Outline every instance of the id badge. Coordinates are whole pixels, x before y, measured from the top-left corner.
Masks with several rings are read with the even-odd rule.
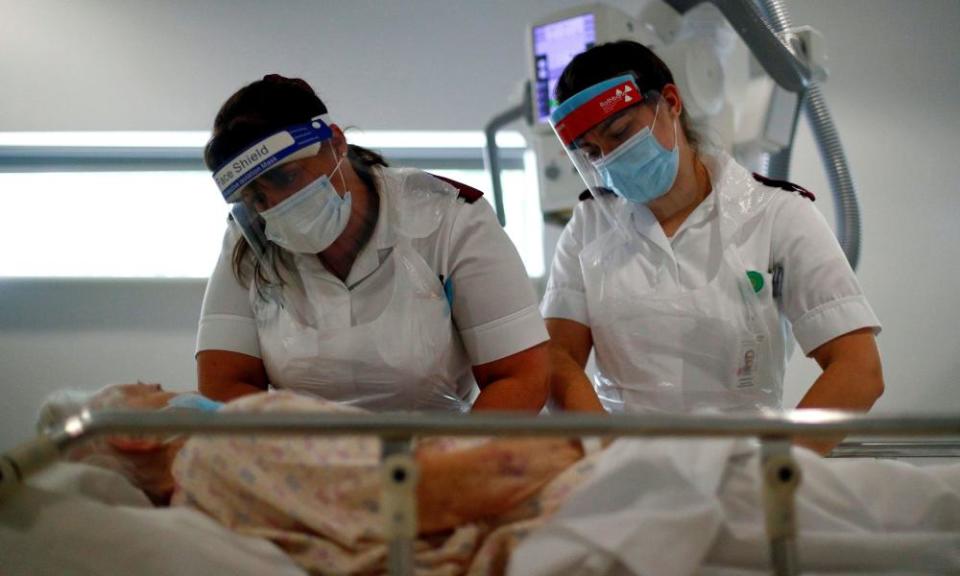
[[[765,359],[763,357],[763,346],[765,338],[761,334],[754,337],[746,338],[741,341],[737,358],[736,387],[741,390],[754,388],[759,384],[760,368]]]

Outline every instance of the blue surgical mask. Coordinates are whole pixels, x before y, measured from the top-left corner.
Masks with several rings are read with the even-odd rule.
[[[337,192],[327,176],[321,176],[276,206],[260,213],[265,222],[265,234],[268,239],[291,252],[302,253],[318,253],[326,249],[338,238],[345,228],[351,213],[351,195],[347,191],[342,198]],[[338,171],[342,157],[333,170]]]
[[[675,137],[675,145],[673,150],[666,149],[659,143],[649,127],[644,128],[619,146],[612,153],[595,162],[595,167],[604,180],[605,185],[618,195],[632,202],[646,204],[666,194],[673,185],[678,174],[679,160],[679,150],[676,126],[674,121]]]

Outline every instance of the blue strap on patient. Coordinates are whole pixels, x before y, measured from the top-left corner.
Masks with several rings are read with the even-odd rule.
[[[166,407],[170,407],[192,409],[207,412],[214,412],[220,409],[224,403],[214,401],[199,394],[191,393],[179,395],[169,400]]]

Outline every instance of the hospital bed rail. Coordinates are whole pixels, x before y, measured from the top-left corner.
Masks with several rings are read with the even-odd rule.
[[[888,439],[880,440],[846,439],[833,449],[827,456],[834,459],[857,458],[924,460],[945,460],[960,459],[960,437],[952,439],[942,440],[928,440],[924,441]]]
[[[388,564],[390,574],[413,574],[413,543],[416,536],[416,466],[412,454],[412,438],[420,436],[705,437],[757,437],[761,443],[761,467],[766,528],[773,575],[799,575],[793,495],[801,480],[801,472],[791,454],[791,438],[825,438],[852,435],[860,437],[905,437],[960,436],[960,414],[912,415],[872,415],[820,410],[795,411],[777,415],[742,416],[730,415],[637,415],[561,414],[539,417],[511,414],[389,414],[227,413],[115,411],[84,411],[22,445],[0,455],[0,501],[35,472],[59,457],[68,447],[98,435],[125,434],[262,434],[281,435],[300,434],[326,436],[349,435],[378,436],[383,440],[382,465],[384,480],[382,507],[386,536],[390,541]]]

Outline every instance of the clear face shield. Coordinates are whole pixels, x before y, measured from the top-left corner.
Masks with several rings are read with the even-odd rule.
[[[320,115],[305,123],[290,126],[269,136],[254,144],[222,165],[214,172],[213,177],[225,201],[231,204],[231,223],[243,236],[262,265],[263,272],[274,282],[272,264],[269,260],[268,243],[264,220],[261,213],[254,204],[253,195],[248,193],[248,185],[261,176],[284,164],[316,155],[324,142],[330,139],[333,134],[326,115]]]
[[[564,102],[551,115],[551,124],[590,193],[595,196],[613,193],[631,200],[635,194],[622,176],[625,166],[638,173],[653,166],[654,155],[663,150],[652,135],[652,126],[661,110],[659,92],[652,91],[642,94],[633,75],[622,75],[599,83],[581,91]],[[657,106],[653,122],[638,131],[633,117],[643,104]],[[616,143],[616,146],[601,146],[598,140]],[[585,137],[598,134],[601,138]]]

